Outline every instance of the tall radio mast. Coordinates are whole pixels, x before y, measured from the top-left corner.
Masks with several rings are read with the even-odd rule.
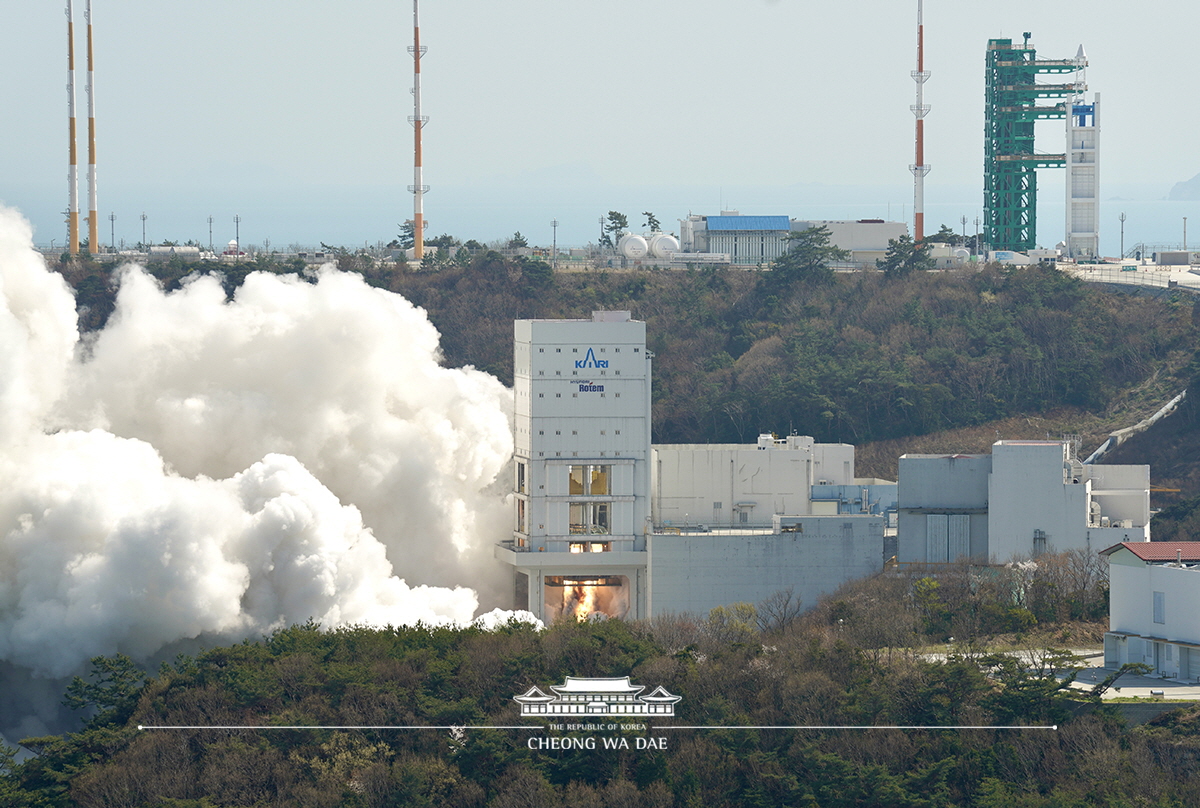
[[[423,184],[422,167],[422,129],[428,118],[422,115],[421,108],[420,61],[426,50],[420,43],[418,12],[418,0],[413,0],[414,14],[414,44],[408,48],[414,59],[414,81],[412,91],[414,98],[414,114],[409,119],[414,127],[414,184],[408,188],[414,195],[414,216],[413,220],[414,248],[414,261],[422,261],[424,253],[423,235],[424,231],[423,204],[423,194],[430,189]]]
[[[95,115],[93,52],[91,0],[86,0],[85,15],[87,26],[87,74],[86,91],[88,102],[88,127],[89,149],[88,180],[88,194],[89,204],[88,225],[89,251],[96,255],[100,250],[100,243],[98,233],[98,200],[96,166]]]
[[[923,103],[923,86],[930,76],[930,72],[924,69],[923,44],[922,0],[917,1],[917,68],[911,74],[916,83],[916,104],[910,107],[916,118],[915,149],[915,164],[910,167],[915,179],[914,202],[914,229],[913,242],[918,245],[924,240],[923,183],[924,178],[929,172],[931,167],[924,162],[923,122],[931,107]]]
[[[68,251],[72,256],[79,253],[79,226],[78,173],[76,142],[76,115],[75,104],[73,8],[72,0],[67,0],[66,6],[68,45],[68,81],[67,85],[68,103],[69,170],[68,175]]]

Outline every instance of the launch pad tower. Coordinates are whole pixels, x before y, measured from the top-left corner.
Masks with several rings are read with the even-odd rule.
[[[992,39],[988,41],[986,79],[985,147],[984,238],[996,250],[1026,251],[1036,247],[1037,168],[1063,167],[1067,161],[1067,154],[1038,154],[1034,147],[1035,123],[1040,120],[1067,118],[1069,101],[1086,90],[1076,75],[1087,60],[1039,60],[1026,32],[1023,44],[1015,45],[1011,39]],[[1060,76],[1071,74],[1071,81],[1037,84],[1037,77],[1046,74]]]

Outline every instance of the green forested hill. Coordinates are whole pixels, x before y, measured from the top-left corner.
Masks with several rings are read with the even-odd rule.
[[[1194,715],[1175,714],[1160,728],[1133,731],[1082,695],[1068,699],[1056,674],[1064,657],[1048,654],[1032,667],[977,654],[932,661],[880,642],[887,631],[895,641],[905,629],[872,613],[875,590],[832,602],[806,622],[763,628],[746,607],[716,611],[706,619],[669,619],[647,625],[620,622],[560,623],[543,632],[515,623],[497,630],[412,628],[320,630],[314,626],[291,627],[258,642],[216,649],[166,665],[144,684],[127,658],[96,659],[98,677],[72,685],[69,700],[94,709],[89,725],[74,734],[25,741],[39,755],[15,767],[0,760],[0,805],[144,808],[234,806],[449,806],[471,808],[630,806],[732,808],[751,806],[976,806],[980,808],[1199,805],[1200,748]],[[675,719],[607,719],[636,728],[562,732],[547,728],[548,720],[521,719],[511,698],[535,685],[546,691],[567,676],[629,676],[648,691],[660,686],[681,697]],[[1058,726],[1053,729],[773,729],[769,726]],[[578,749],[531,748],[530,739],[575,737]],[[516,724],[533,730],[449,729]],[[629,748],[605,749],[603,738],[623,739]],[[940,603],[924,580],[924,607]],[[437,729],[371,728],[426,725]]]
[[[546,264],[485,252],[433,272],[381,271],[357,256],[342,257],[343,268],[362,272],[370,283],[399,292],[424,308],[440,331],[447,365],[471,364],[511,383],[511,320],[518,318],[588,317],[594,309],[628,309],[648,323],[649,341],[655,353],[654,439],[659,442],[746,442],[762,432],[810,434],[822,441],[865,442],[914,436],[1069,407],[1080,413],[1103,413],[1126,391],[1149,384],[1151,404],[1166,400],[1184,385],[1175,375],[1189,362],[1195,346],[1191,301],[1150,300],[1099,291],[1048,267],[917,273],[893,279],[874,272],[797,279],[780,273],[733,270],[552,273]],[[109,285],[85,267],[74,265],[63,270],[78,288],[85,324],[97,327],[111,306]],[[297,268],[265,261],[224,270],[229,291],[252,268],[289,273]],[[170,286],[186,273],[218,269],[167,264],[152,268]]]

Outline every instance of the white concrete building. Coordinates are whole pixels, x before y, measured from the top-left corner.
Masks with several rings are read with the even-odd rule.
[[[903,222],[890,222],[879,219],[864,219],[860,220],[792,220],[791,229],[796,232],[815,227],[825,227],[831,232],[830,243],[838,248],[850,251],[851,255],[850,262],[861,265],[872,265],[885,257],[889,241],[908,235],[908,225]]]
[[[898,489],[899,525],[898,558],[901,562],[944,563],[965,556],[981,562],[1003,562],[1015,557],[1033,557],[1043,553],[1083,549],[1096,551],[1122,541],[1150,541],[1149,466],[1085,465],[1075,457],[1073,443],[1061,441],[997,441],[991,455],[905,455],[900,458]]]
[[[645,325],[625,312],[595,312],[591,320],[517,320],[514,327],[515,464],[513,540],[497,548],[497,557],[516,568],[518,603],[547,621],[578,608],[598,608],[615,617],[645,618],[645,536],[649,526],[651,354],[646,350]]]
[[[812,489],[814,485],[850,485],[854,483],[854,447],[846,444],[819,444],[808,436],[790,436],[781,440],[768,433],[759,437],[757,444],[682,444],[653,446],[652,513],[655,526],[701,525],[731,527],[770,526],[774,514],[807,515],[812,513]]]
[[[1200,542],[1123,542],[1101,551],[1109,559],[1110,605],[1110,627],[1104,638],[1105,668],[1116,669],[1127,663],[1143,663],[1151,666],[1155,675],[1184,680],[1200,680]]]
[[[811,486],[853,484],[853,446],[817,444],[808,436],[777,440],[768,434],[756,446],[662,446],[653,465],[650,430],[651,366],[644,323],[632,320],[629,312],[596,312],[590,320],[517,320],[514,353],[515,439],[513,537],[494,548],[496,557],[514,570],[515,607],[527,609],[545,621],[597,612],[636,620],[664,613],[703,611],[732,602],[755,602],[788,587],[807,605],[847,580],[880,571],[883,563],[883,516],[812,516]],[[691,508],[705,509],[705,528],[689,525]],[[664,524],[655,534],[657,516]]]

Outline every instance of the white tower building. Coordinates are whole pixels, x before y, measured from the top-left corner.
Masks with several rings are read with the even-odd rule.
[[[1099,258],[1099,159],[1098,144],[1100,112],[1100,93],[1094,94],[1093,102],[1088,104],[1085,97],[1087,57],[1081,44],[1074,59],[1078,67],[1076,78],[1078,93],[1067,100],[1066,131],[1066,246],[1067,256],[1074,259],[1093,260]]]
[[[601,612],[614,617],[641,618],[646,616],[646,534],[649,529],[651,356],[646,349],[646,323],[632,320],[629,312],[594,312],[590,320],[517,320],[514,325],[515,463],[513,540],[497,547],[496,557],[514,567],[517,605],[545,620]]]

